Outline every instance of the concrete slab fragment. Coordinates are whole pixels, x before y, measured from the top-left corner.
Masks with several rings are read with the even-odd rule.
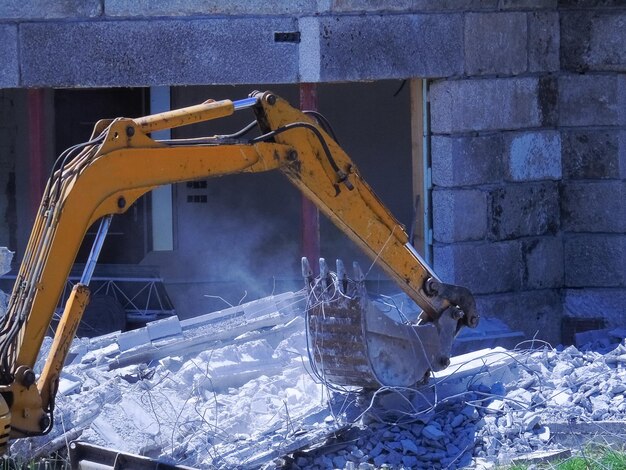
[[[489,387],[498,382],[507,383],[516,377],[517,371],[516,361],[517,353],[499,347],[491,349],[484,349],[452,357],[450,361],[450,366],[442,371],[434,373],[431,381],[437,388],[438,400],[467,391],[467,387],[470,383],[474,386],[481,384]]]
[[[544,463],[565,460],[571,457],[571,450],[567,449],[561,450],[537,451],[536,452],[528,453],[517,457],[512,460],[512,463],[520,465],[527,465]]]
[[[117,343],[120,351],[126,351],[138,347],[143,346],[150,343],[150,337],[146,328],[140,328],[133,330],[119,334],[117,338]]]
[[[155,341],[164,338],[183,334],[182,333],[182,329],[179,320],[175,315],[171,317],[156,321],[147,323],[146,327],[150,341]]]

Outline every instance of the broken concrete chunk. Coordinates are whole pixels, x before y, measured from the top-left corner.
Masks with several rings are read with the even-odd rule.
[[[553,391],[550,395],[548,399],[548,404],[555,406],[563,406],[567,404],[572,402],[572,396],[570,392],[566,389],[560,389]]]
[[[181,324],[176,316],[172,316],[167,318],[147,323],[146,327],[150,341],[155,341],[164,338],[182,334]]]
[[[502,382],[495,382],[491,387],[490,392],[491,394],[502,397],[506,395],[506,389]]]
[[[125,351],[149,344],[150,342],[150,337],[147,329],[145,327],[129,331],[119,334],[117,338],[117,342],[120,351]]]
[[[556,378],[561,379],[566,376],[570,375],[574,370],[574,367],[570,364],[566,362],[559,362],[554,368],[552,372],[553,376]]]
[[[550,428],[546,426],[543,426],[539,428],[537,432],[537,436],[542,442],[547,443],[550,439],[551,435],[550,430]]]
[[[485,411],[488,413],[498,413],[502,411],[504,407],[504,401],[499,399],[495,399],[490,403],[487,406]]]
[[[465,419],[465,416],[462,414],[458,414],[460,415],[455,416],[450,423],[451,428],[455,429],[462,425]]]
[[[527,390],[522,388],[515,390],[511,391],[507,396],[507,405],[512,409],[517,410],[528,409],[532,401],[533,394]]]
[[[523,423],[525,431],[530,431],[534,429],[539,423],[541,420],[541,414],[540,412],[536,412],[528,415],[524,417]]]
[[[7,273],[11,270],[11,263],[13,258],[14,252],[12,252],[5,247],[0,247],[0,276],[1,276]]]
[[[422,435],[426,438],[431,440],[436,441],[440,440],[446,437],[446,434],[441,431],[434,423],[425,427],[422,431]]]
[[[418,448],[415,443],[411,440],[407,439],[403,439],[402,441],[401,439],[401,447],[403,451],[405,454],[409,452],[416,454],[420,453]]]
[[[471,419],[477,419],[479,414],[478,413],[477,408],[471,405],[466,405],[461,411],[461,413]]]

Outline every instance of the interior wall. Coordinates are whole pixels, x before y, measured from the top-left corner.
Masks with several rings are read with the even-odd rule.
[[[300,208],[301,194],[279,172],[235,175],[211,179],[195,185],[177,184],[174,191],[176,249],[172,252],[150,252],[142,263],[158,265],[180,317],[185,317],[225,307],[225,302],[212,296],[222,296],[228,303],[239,303],[244,296],[246,301],[276,292],[301,289],[302,285],[300,262]],[[409,118],[409,92],[406,86],[399,91],[403,81],[323,84],[318,87],[319,109],[331,122],[342,146],[352,158],[368,182],[402,223],[409,224],[412,216],[411,156]],[[298,108],[299,92],[297,85],[251,86],[180,87],[172,89],[172,109],[195,104],[209,99],[242,99],[252,90],[269,88]],[[338,256],[348,263],[359,260],[365,272],[371,264],[352,242],[321,216],[321,252],[332,264]],[[228,118],[174,130],[174,138],[231,133],[244,126],[253,119],[252,113],[240,112]],[[377,270],[371,270],[370,279],[375,280],[382,278]]]

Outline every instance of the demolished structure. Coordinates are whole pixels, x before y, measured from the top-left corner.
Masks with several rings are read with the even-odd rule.
[[[182,321],[172,317],[129,332],[116,332],[102,337],[75,339],[71,352],[71,361],[63,371],[56,406],[57,425],[49,436],[15,442],[11,453],[26,459],[66,450],[69,442],[77,439],[121,452],[147,456],[163,462],[200,468],[249,468],[285,466],[289,468],[379,468],[384,465],[412,468],[492,468],[497,464],[540,461],[548,456],[564,459],[579,450],[580,442],[619,443],[626,437],[626,346],[611,346],[608,339],[594,345],[603,352],[582,352],[573,347],[553,349],[549,345],[526,343],[517,348],[482,350],[453,357],[449,368],[435,375],[426,386],[399,389],[385,388],[367,393],[327,386],[311,371],[303,312],[305,293],[282,294]],[[615,331],[613,340],[621,340],[621,331]]]

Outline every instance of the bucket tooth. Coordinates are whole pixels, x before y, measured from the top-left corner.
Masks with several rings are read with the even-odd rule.
[[[353,263],[354,279],[357,282],[363,282],[364,280],[364,276],[360,266],[358,262],[354,261]]]
[[[305,281],[305,285],[308,291],[312,290],[314,279],[314,275],[307,257],[301,257],[301,265],[302,275]]]
[[[348,279],[343,261],[340,259],[336,259],[337,280],[338,286],[340,293],[344,295],[344,296],[348,294]]]

